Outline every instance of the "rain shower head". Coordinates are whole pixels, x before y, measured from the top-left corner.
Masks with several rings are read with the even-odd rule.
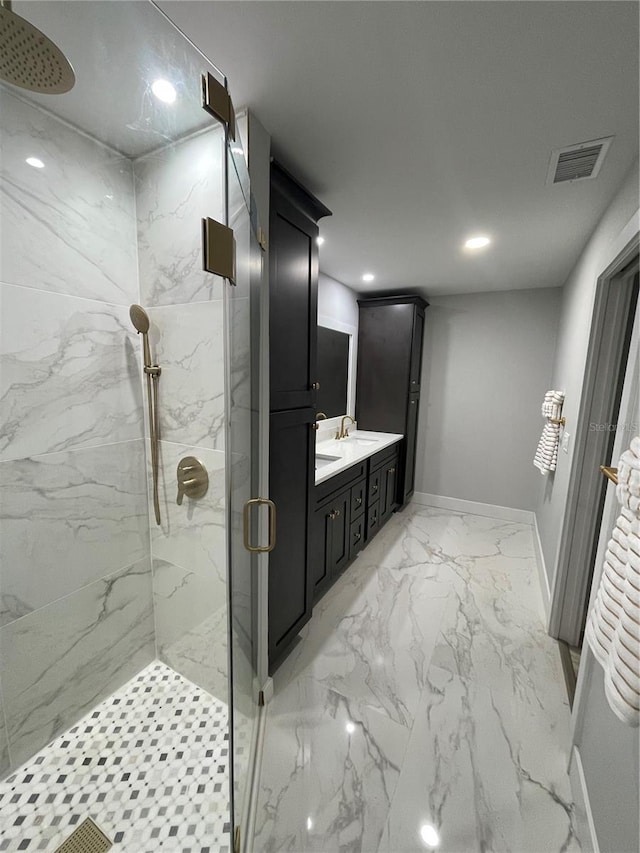
[[[75,83],[75,74],[70,64],[60,49],[37,28],[11,10],[11,0],[0,0],[0,79],[34,92],[49,94],[62,94],[72,89]]]
[[[134,304],[130,306],[130,318],[135,329],[142,334],[147,334],[150,326],[149,318],[147,312],[140,305]]]

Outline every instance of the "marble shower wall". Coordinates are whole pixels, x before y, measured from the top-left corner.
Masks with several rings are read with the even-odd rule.
[[[161,527],[156,526],[150,505],[153,587],[158,658],[221,700],[227,702],[227,603],[225,535],[224,353],[223,280],[201,270],[201,218],[223,219],[223,135],[217,125],[141,158],[134,162],[141,300],[149,312],[152,355],[163,368],[159,383]],[[178,507],[176,470],[179,460],[189,454],[203,461],[209,475],[209,490],[204,498],[195,502],[186,497]]]
[[[139,341],[128,319],[128,305],[139,300],[133,168],[130,160],[0,87],[2,119],[0,203],[0,510],[0,776],[20,764],[155,657]],[[38,157],[45,167],[33,168],[25,162],[26,157]]]

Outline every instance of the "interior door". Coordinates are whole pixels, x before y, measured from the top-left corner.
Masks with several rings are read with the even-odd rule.
[[[600,850],[639,850],[640,830],[638,822],[639,783],[640,779],[638,729],[623,725],[608,705],[604,689],[604,673],[586,642],[583,647],[573,710],[572,744],[579,751],[582,779],[581,784],[586,787],[591,814],[590,830],[595,836]],[[634,327],[625,377],[611,462],[614,467],[622,453],[628,448],[632,438],[640,433],[640,312],[636,311]],[[605,552],[620,510],[613,483],[609,482],[599,535],[589,610],[599,586]],[[607,768],[615,768],[615,772],[607,772]]]
[[[245,546],[255,547],[265,534],[258,527],[259,511],[252,512],[253,527],[246,532],[250,541],[245,541],[244,510],[249,500],[261,494],[261,459],[262,433],[260,372],[257,368],[260,343],[260,286],[262,275],[262,255],[252,222],[249,178],[240,142],[227,139],[226,155],[228,222],[234,233],[236,248],[236,281],[225,288],[226,429],[225,448],[227,459],[227,531],[229,607],[229,648],[231,683],[232,814],[235,850],[240,850],[245,841],[250,802],[251,780],[256,739],[260,680],[258,670],[261,653],[259,627],[259,599],[266,591],[261,589],[259,555]]]

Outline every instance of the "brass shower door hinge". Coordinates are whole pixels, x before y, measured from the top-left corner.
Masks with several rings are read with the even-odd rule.
[[[235,242],[233,230],[211,218],[207,217],[202,220],[203,262],[203,270],[227,278],[231,284],[236,285],[235,254]]]
[[[241,831],[240,826],[236,826],[234,830],[234,853],[240,853],[241,845]]]
[[[263,229],[259,226],[257,230],[257,237],[259,245],[262,251],[266,251],[267,247],[267,239]]]
[[[202,107],[228,128],[230,138],[235,141],[236,137],[236,130],[235,113],[232,101],[226,86],[221,83],[212,76],[208,71],[207,73],[201,76],[202,92]]]

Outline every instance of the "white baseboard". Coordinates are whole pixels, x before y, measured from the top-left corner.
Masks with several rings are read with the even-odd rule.
[[[534,512],[533,520],[534,547],[535,547],[539,577],[539,582],[543,603],[547,625],[549,621],[551,605],[551,597],[548,577],[537,521],[537,517]]]
[[[417,504],[494,518],[507,521],[521,522],[529,524],[534,524],[535,514],[529,511],[454,498],[425,493],[415,492],[411,500]]]
[[[573,746],[569,769],[571,786],[574,802],[576,806],[576,814],[582,853],[600,853],[598,841],[583,768],[578,748]]]

